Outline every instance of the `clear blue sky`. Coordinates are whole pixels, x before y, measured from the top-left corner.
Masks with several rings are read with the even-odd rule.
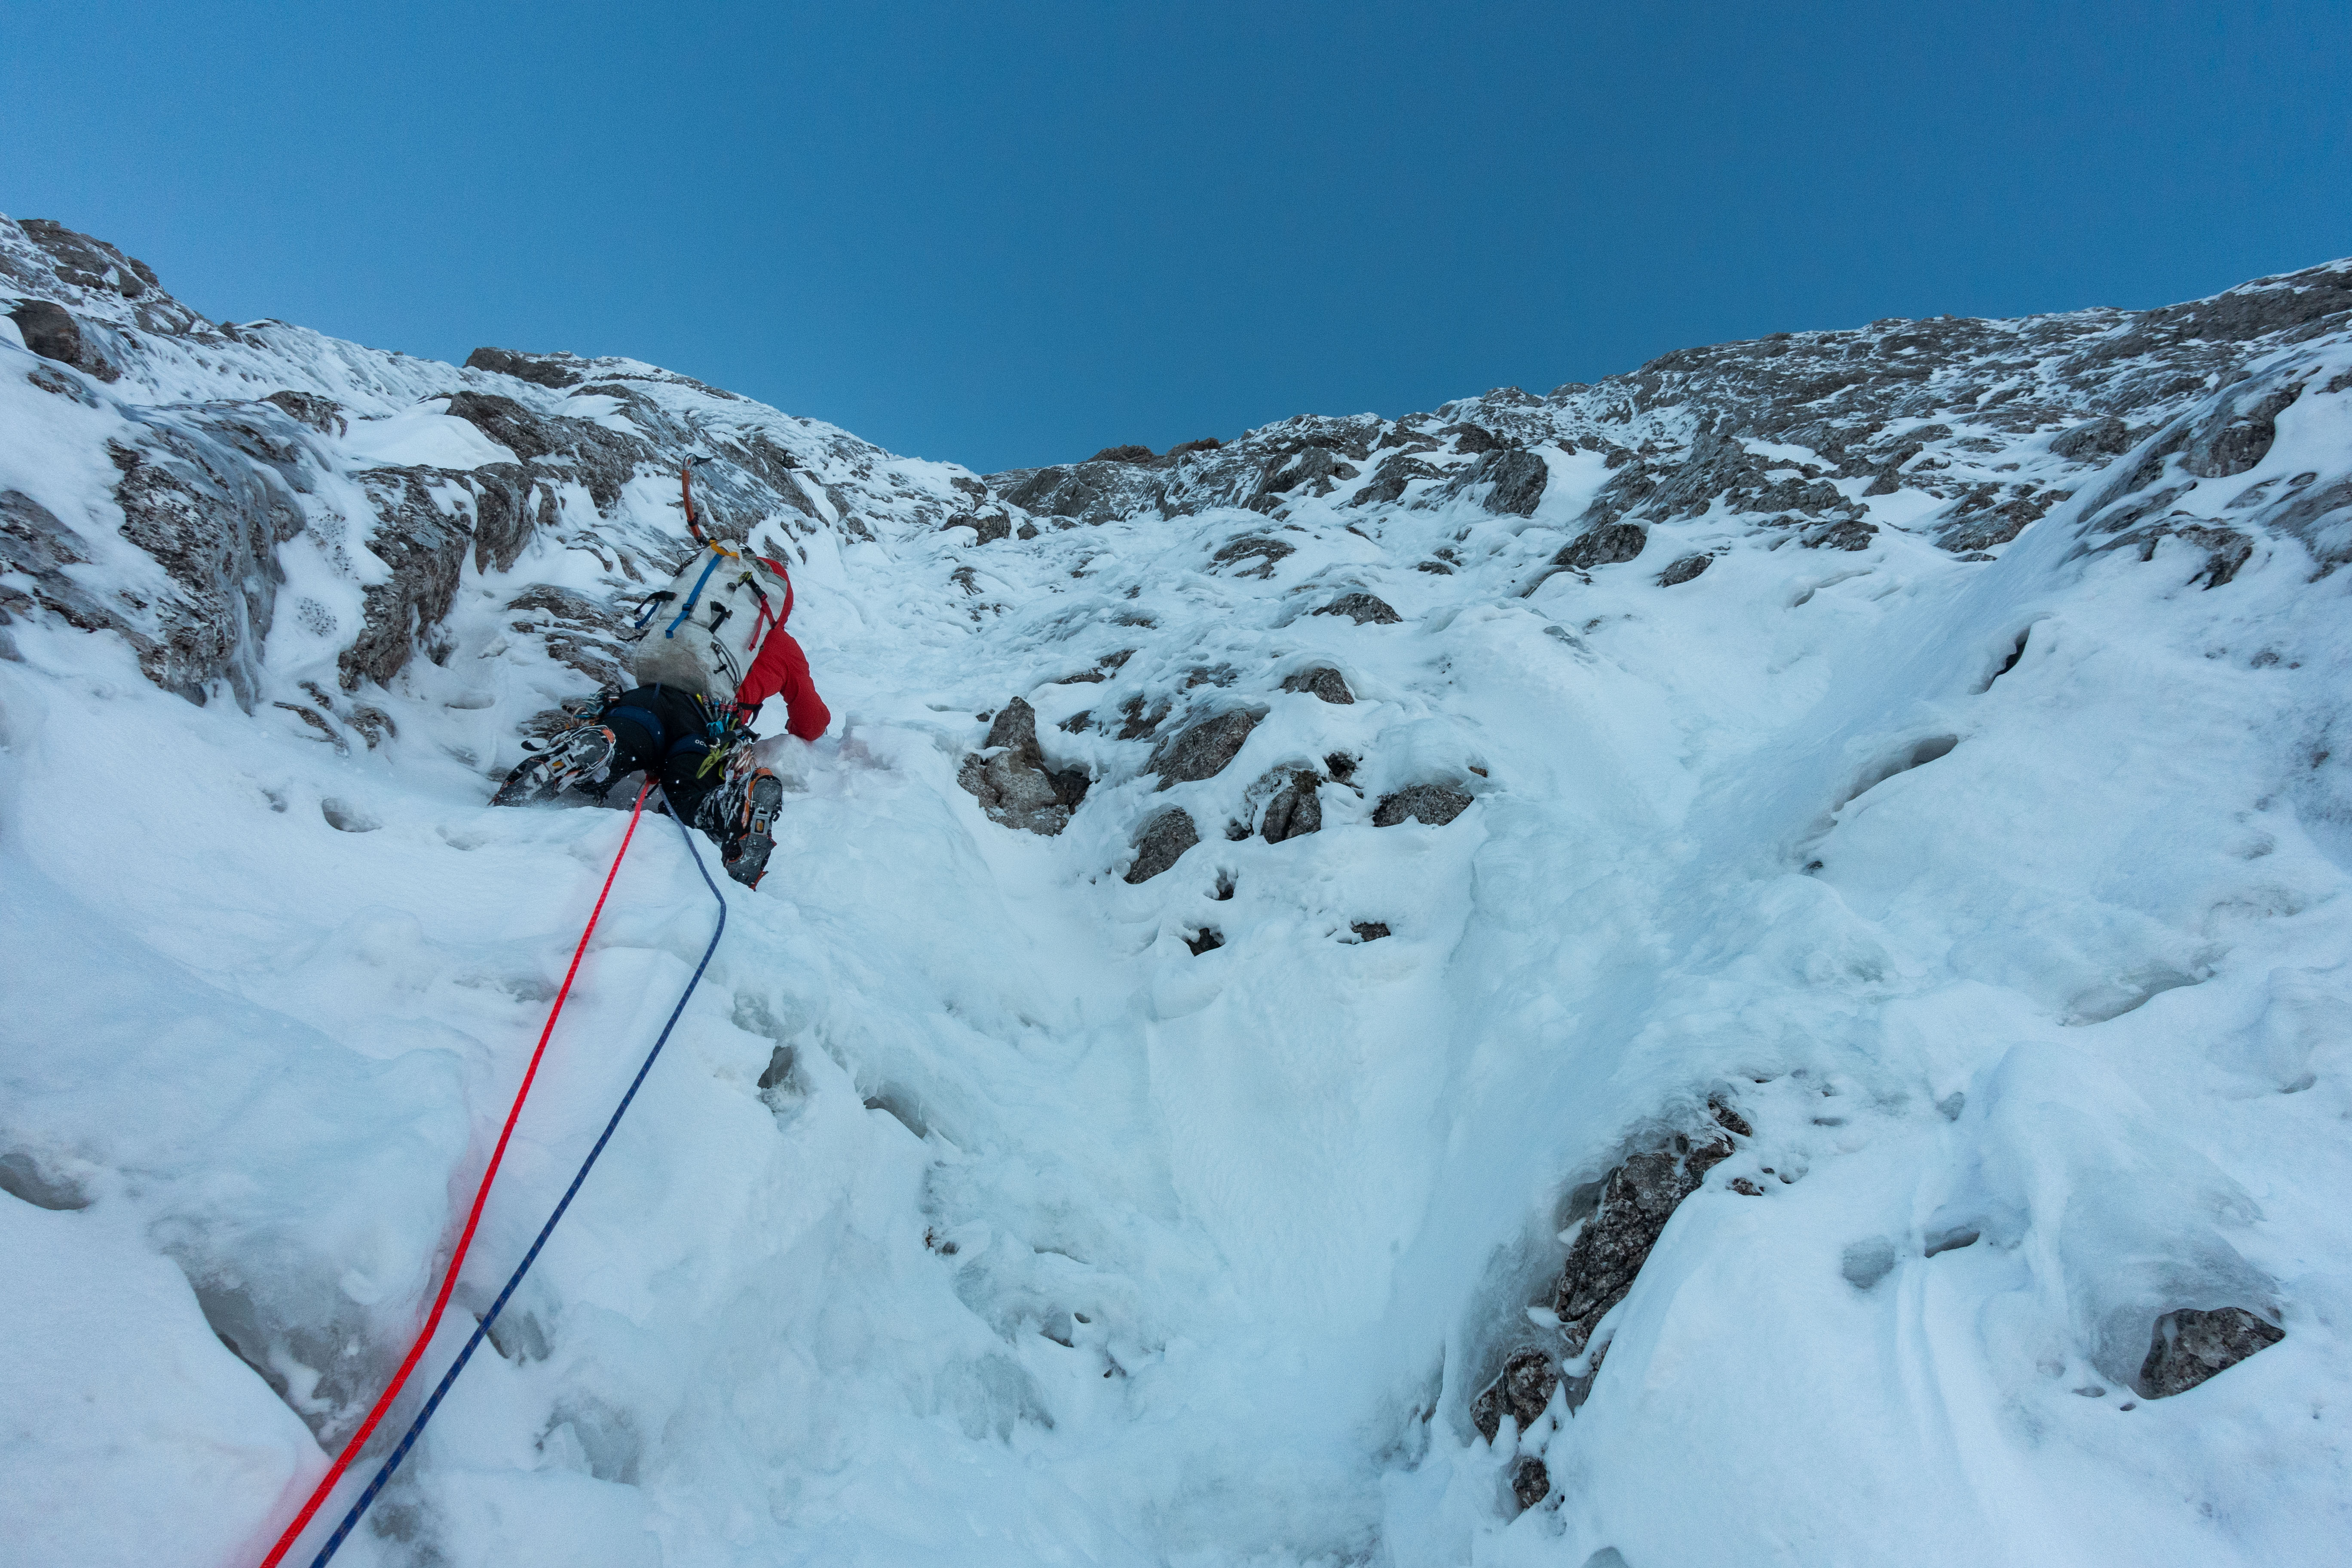
[[[1493,386],[1597,379],[1677,346],[1891,316],[2157,305],[2352,252],[2352,3],[2168,5],[938,5],[40,4],[0,0],[0,212],[55,218],[121,244],[207,315],[285,318],[378,346],[457,360],[478,344],[632,354],[843,426],[895,449],[991,468],[1075,458],[1118,441],[1165,446],[1305,411],[1405,413]]]

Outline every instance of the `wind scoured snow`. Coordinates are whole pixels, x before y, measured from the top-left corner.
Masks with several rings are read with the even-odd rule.
[[[257,1560],[406,1347],[625,820],[612,810],[488,808],[532,714],[590,690],[554,612],[509,607],[532,584],[613,603],[684,550],[669,481],[647,466],[604,504],[572,485],[504,572],[466,550],[447,611],[389,681],[341,679],[370,590],[400,579],[365,475],[434,469],[446,518],[472,519],[505,451],[441,407],[468,388],[680,445],[755,428],[793,456],[802,510],[761,523],[794,561],[798,633],[837,720],[824,741],[766,742],[791,784],[765,885],[728,892],[728,934],[667,1051],[532,1275],[341,1562],[388,1564],[1445,1564],[2333,1563],[2346,1536],[2352,1089],[2352,800],[2340,715],[2352,645],[2330,517],[2275,510],[2352,478],[2343,331],[2252,353],[2248,373],[2300,385],[2258,464],[2191,490],[2142,555],[2100,521],[2185,472],[2163,432],[2235,395],[2200,388],[1986,561],[1937,547],[1925,491],[1835,479],[1876,532],[1863,549],[1810,548],[1717,500],[1647,526],[1637,561],[1550,573],[1617,472],[1590,438],[1622,389],[1450,407],[1423,421],[1556,419],[1532,516],[1419,479],[1396,503],[1354,507],[1378,459],[1324,493],[1141,507],[1075,526],[950,465],[918,463],[630,362],[571,362],[644,403],[398,358],[268,323],[212,342],[115,313],[112,383],[0,342],[0,487],[37,500],[88,545],[64,576],[95,596],[169,585],[121,529],[106,440],[286,388],[338,399],[349,434],[278,432],[302,453],[252,709],[162,690],[121,635],[73,626],[17,569],[0,670],[0,1187],[6,1256],[0,1534],[27,1563],[218,1565]],[[639,826],[423,1380],[437,1378],[583,1157],[708,941],[715,911],[673,824]],[[1543,1321],[1582,1191],[1714,1100],[1753,1127],[1677,1212],[1601,1335],[1607,1355],[1584,1403],[1481,1438],[1469,1404]],[[955,780],[1013,697],[1033,703],[1047,762],[1095,781],[1058,837],[1001,827]],[[2161,1313],[2230,1306],[2262,1314],[2284,1339],[2184,1394],[2145,1400],[2133,1384]],[[1144,766],[1160,737],[1237,707],[1264,713],[1225,769],[1165,788]],[[1321,829],[1272,844],[1253,829],[1285,770],[1318,774]],[[1179,807],[1201,841],[1148,882],[1121,879],[1145,822]],[[1381,799],[1424,784],[1472,797],[1450,823],[1371,826]],[[981,545],[945,518],[984,505],[1036,531]],[[1348,591],[1377,595],[1396,625],[1311,614]],[[1509,1490],[1517,1457],[1540,1456],[1550,1492],[1522,1512]],[[2210,590],[2213,531],[2242,532],[2248,557]],[[1339,671],[1352,704],[1282,688],[1318,665]],[[1748,454],[1796,470],[1817,447],[1758,438]],[[1668,588],[1660,569],[1704,551],[1706,573]],[[1244,535],[1290,548],[1216,559]]]

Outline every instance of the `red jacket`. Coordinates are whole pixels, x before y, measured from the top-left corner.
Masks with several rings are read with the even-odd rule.
[[[830,723],[830,712],[815,689],[804,651],[780,623],[767,633],[736,695],[737,703],[749,714],[772,696],[782,694],[788,705],[787,732],[806,742],[822,737]]]

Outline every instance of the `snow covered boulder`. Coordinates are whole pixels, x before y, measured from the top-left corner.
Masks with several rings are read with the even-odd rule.
[[[1015,698],[994,718],[982,752],[967,755],[959,772],[958,784],[979,800],[986,816],[1002,825],[1051,837],[1059,834],[1068,824],[1070,813],[1084,797],[1091,781],[1082,770],[1053,771],[1047,766],[1037,740],[1034,710],[1025,700]]]
[[[22,335],[26,348],[35,353],[85,371],[106,382],[116,379],[119,373],[87,350],[80,328],[75,318],[59,305],[47,300],[25,300],[9,313]]]

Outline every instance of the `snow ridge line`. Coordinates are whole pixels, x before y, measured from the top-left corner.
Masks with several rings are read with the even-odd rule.
[[[434,1336],[445,1310],[479,1223],[491,1187],[557,1021],[568,997],[568,994],[641,816],[646,798],[656,785],[650,780],[640,790],[620,845],[574,952],[476,1194],[467,1218],[440,1286],[422,1329],[392,1379],[353,1436],[348,1440],[294,1520],[288,1526],[261,1563],[259,1568],[276,1568],[354,1459],[403,1387]],[[395,1453],[315,1561],[323,1565],[390,1474],[393,1464],[396,1464],[467,1358],[463,1354]],[[535,1244],[530,1256],[535,1258],[539,1247]],[[548,1229],[551,1229],[555,1220],[551,1217]],[[563,1206],[558,1205],[557,1217],[561,1215]],[[584,1177],[587,1166],[583,1166],[580,1176]],[[571,1194],[567,1193],[564,1202],[568,1205]],[[530,1260],[528,1257],[523,1267],[527,1268]],[[603,1140],[595,1147],[601,1152]],[[466,1349],[470,1354],[471,1342]],[[592,1152],[590,1163],[596,1157]]]

